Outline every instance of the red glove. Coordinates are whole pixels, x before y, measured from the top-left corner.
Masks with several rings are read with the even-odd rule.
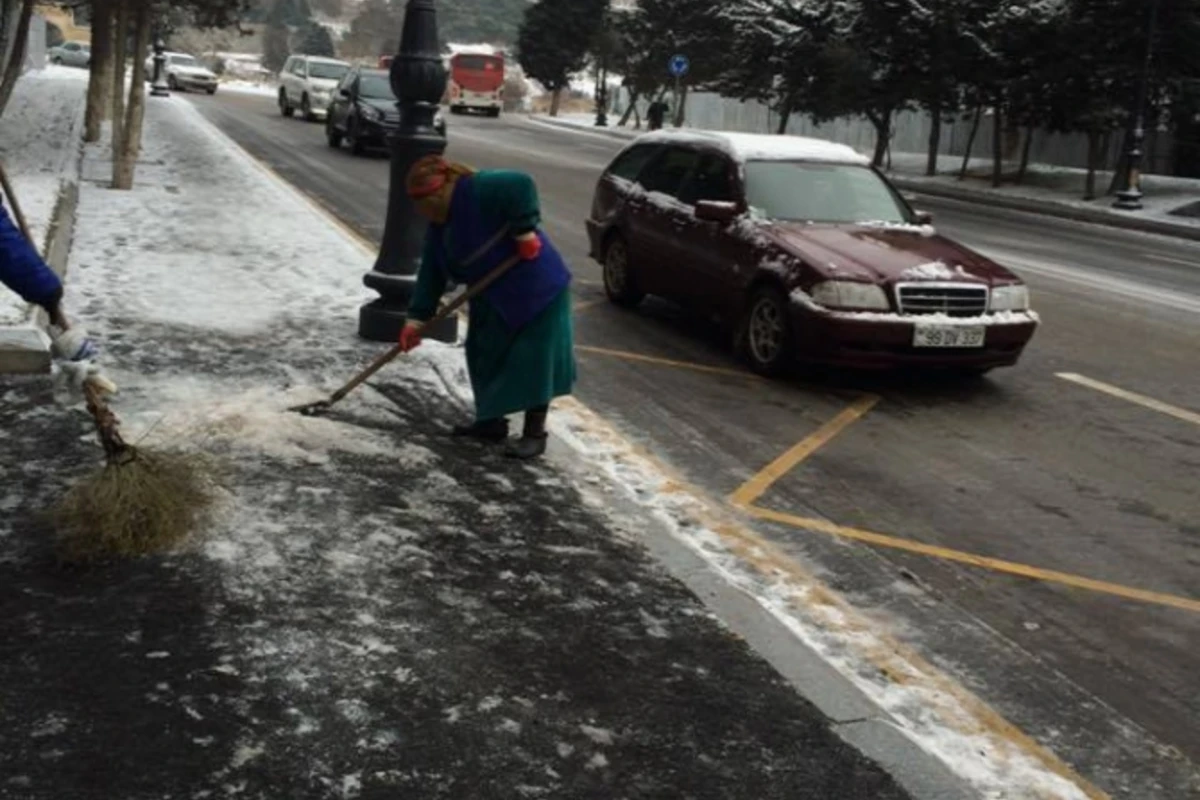
[[[399,343],[403,352],[408,353],[421,345],[423,337],[421,331],[421,326],[413,323],[406,323],[401,332],[399,338]]]
[[[524,260],[531,261],[538,258],[542,250],[542,242],[535,232],[517,239],[517,248],[519,256]]]

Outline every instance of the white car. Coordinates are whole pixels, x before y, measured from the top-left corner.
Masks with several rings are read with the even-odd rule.
[[[292,117],[298,109],[304,119],[312,121],[326,116],[338,84],[350,71],[351,65],[345,62],[329,58],[295,54],[288,59],[279,75],[279,89],[278,102],[281,113],[286,117]]]
[[[65,42],[47,51],[47,56],[52,64],[86,68],[90,66],[91,53],[89,44],[77,42]]]
[[[206,68],[193,56],[187,54],[170,52],[164,54],[166,59],[164,64],[165,78],[169,88],[173,91],[188,90],[193,89],[215,94],[218,86],[218,78],[212,71]],[[152,54],[146,61],[146,80],[152,82],[154,75],[154,58]]]

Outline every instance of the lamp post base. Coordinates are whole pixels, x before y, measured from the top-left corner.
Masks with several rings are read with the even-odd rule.
[[[1117,198],[1113,204],[1114,208],[1122,210],[1140,210],[1144,208],[1142,201],[1143,193],[1137,189],[1130,189],[1117,193]]]
[[[170,93],[168,89],[165,85],[153,85],[150,93],[152,97],[169,97]]]
[[[358,336],[369,341],[391,343],[398,341],[399,335],[407,320],[406,311],[401,307],[388,303],[381,298],[360,307]],[[456,316],[431,326],[426,326],[422,333],[424,339],[452,344],[458,341],[458,320]]]

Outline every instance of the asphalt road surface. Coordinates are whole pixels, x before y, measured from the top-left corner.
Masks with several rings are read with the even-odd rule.
[[[742,374],[722,335],[664,303],[650,302],[634,313],[604,304],[598,267],[587,258],[583,224],[599,172],[622,145],[616,140],[509,116],[499,119],[449,117],[451,155],[475,166],[525,169],[539,181],[546,230],[576,269],[582,399],[715,496],[732,495],[774,460],[806,440],[851,405],[868,412],[810,455],[801,450],[779,480],[756,484],[752,513],[761,532],[819,571],[823,578],[1115,798],[1200,797],[1200,601],[1200,246],[1183,241],[955,203],[929,201],[940,230],[1012,266],[1029,281],[1044,323],[1020,365],[974,383],[909,375],[821,374],[806,382],[763,382]],[[381,237],[388,186],[386,156],[359,158],[327,147],[321,126],[281,118],[268,97],[227,93],[190,99],[231,137],[370,240]]]

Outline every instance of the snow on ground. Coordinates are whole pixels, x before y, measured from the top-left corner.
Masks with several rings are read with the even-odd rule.
[[[257,83],[244,80],[225,80],[220,83],[220,90],[225,91],[246,94],[274,97],[278,94],[278,84],[271,82]]]
[[[651,514],[728,581],[747,593],[897,720],[905,733],[990,798],[1053,798],[1057,800],[1087,800],[1083,789],[1054,772],[1045,762],[997,732],[994,716],[980,702],[929,666],[798,567],[784,572],[769,551],[773,546],[746,529],[739,519],[719,508],[665,466],[623,438],[615,429],[580,403],[568,399],[551,418],[553,431],[575,451],[587,454],[590,468],[602,470],[637,507]],[[603,487],[591,486],[591,501],[599,508],[612,507]]]
[[[85,70],[54,66],[50,66],[41,71],[27,74],[19,80],[0,124],[0,160],[12,183],[38,249],[43,251],[50,221],[64,180],[73,180],[78,164],[80,135],[88,74]],[[28,307],[12,292],[2,289],[0,293],[0,327],[25,323],[28,316]]]

